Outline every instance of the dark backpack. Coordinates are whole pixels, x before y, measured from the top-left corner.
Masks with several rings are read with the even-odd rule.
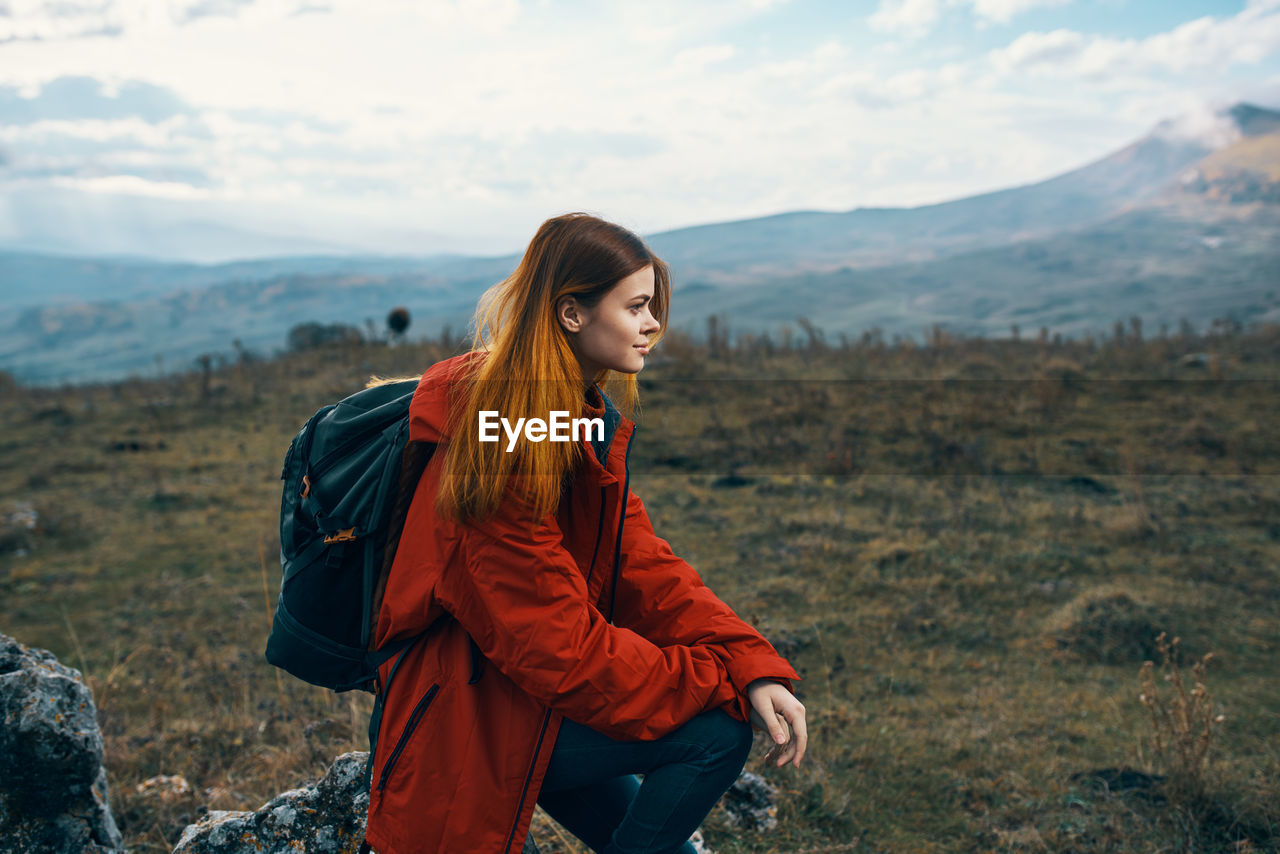
[[[282,585],[266,650],[267,661],[310,683],[337,691],[359,689],[374,692],[376,668],[417,639],[408,637],[375,652],[370,646],[386,579],[414,490],[436,445],[408,441],[408,411],[418,380],[403,380],[366,388],[319,410],[304,424],[287,449],[281,474],[284,481],[280,519]]]

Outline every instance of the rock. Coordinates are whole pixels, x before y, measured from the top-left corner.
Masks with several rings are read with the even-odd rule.
[[[39,516],[32,503],[23,501],[13,504],[9,511],[0,516],[0,555],[11,554],[17,557],[26,557],[34,547],[36,532]]]
[[[1207,368],[1212,366],[1216,358],[1211,354],[1203,352],[1185,354],[1179,358],[1176,363],[1179,367],[1202,368]]]
[[[1050,579],[1038,582],[1033,582],[1028,585],[1029,589],[1037,591],[1048,597],[1052,598],[1057,594],[1073,589],[1075,585],[1074,581],[1069,578],[1063,578],[1059,579]]]
[[[189,782],[183,777],[179,775],[161,775],[147,779],[135,787],[135,791],[140,795],[150,798],[156,798],[165,803],[174,801],[191,793],[192,788]]]
[[[367,752],[353,752],[337,757],[320,783],[284,792],[254,811],[210,811],[198,823],[187,826],[172,854],[296,854],[299,850],[314,854],[353,854],[363,842],[369,795],[362,785]],[[743,772],[723,800],[733,825],[769,830],[777,826],[773,787],[755,775]],[[689,838],[698,854],[715,854],[706,844],[699,829]],[[532,833],[526,838],[521,854],[539,854]],[[154,778],[166,782],[150,787],[162,791],[181,778]]]
[[[298,850],[317,854],[334,854],[355,852],[363,842],[369,795],[362,785],[368,752],[352,752],[338,756],[319,783],[287,791],[275,797],[255,811],[211,811],[198,822],[185,829],[172,854],[295,854]]]
[[[1156,788],[1167,779],[1161,775],[1154,775],[1132,769],[1126,766],[1101,768],[1072,773],[1069,778],[1073,782],[1095,781],[1104,785],[1112,791],[1131,790],[1146,790]]]
[[[689,841],[694,848],[696,854],[714,854],[714,851],[706,843],[700,830],[695,830]]]
[[[109,808],[106,774],[102,766],[103,742],[91,693],[78,672],[59,663],[50,652],[25,646],[0,633],[0,852],[123,852],[122,838]]]
[[[760,832],[775,830],[777,823],[777,790],[773,785],[754,773],[743,771],[722,798],[721,805],[724,811],[726,822],[733,827]]]

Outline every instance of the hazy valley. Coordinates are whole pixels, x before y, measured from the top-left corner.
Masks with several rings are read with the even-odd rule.
[[[923,342],[935,324],[959,335],[1009,336],[1015,323],[1024,336],[1047,332],[1071,338],[1100,332],[1135,315],[1149,332],[1187,322],[1200,329],[1212,318],[1229,318],[1239,324],[1280,320],[1280,113],[1240,104],[1219,117],[1231,133],[1211,143],[1184,135],[1172,123],[1095,163],[1040,183],[915,209],[856,209],[843,213],[797,212],[647,235],[647,242],[674,268],[673,328],[701,334],[710,315],[732,332],[768,333],[774,339],[813,323],[832,340],[877,329],[884,338],[900,336]],[[284,348],[288,329],[301,322],[344,323],[377,335],[390,308],[404,305],[412,316],[411,337],[465,330],[480,292],[512,271],[519,256],[287,257],[209,265],[43,255],[0,251],[0,283],[9,309],[0,329],[0,367],[23,382],[52,383],[192,369],[195,358],[231,359],[246,351],[265,356]]]

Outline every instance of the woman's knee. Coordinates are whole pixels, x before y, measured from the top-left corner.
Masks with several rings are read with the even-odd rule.
[[[753,743],[753,730],[749,723],[737,720],[721,710],[717,709],[699,715],[690,722],[697,731],[695,736],[698,742],[705,745],[708,753],[725,757],[726,761],[736,762],[740,768],[745,762]]]
[[[740,769],[744,765],[753,745],[754,739],[753,727],[747,722],[737,720],[725,714],[730,725],[734,740],[734,750],[733,755]]]

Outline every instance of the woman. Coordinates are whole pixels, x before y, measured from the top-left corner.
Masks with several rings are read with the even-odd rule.
[[[623,405],[630,413],[637,399],[635,377],[665,324],[670,290],[667,267],[630,231],[587,214],[575,213],[549,219],[539,229],[514,273],[480,300],[473,350],[432,366],[421,378],[410,408],[410,440],[438,445],[414,493],[383,597],[375,636],[379,646],[431,630],[380,669],[381,717],[372,769],[367,841],[380,854],[521,851],[536,803],[597,852],[693,852],[686,840],[742,769],[751,743],[751,723],[776,741],[769,758],[799,766],[806,744],[804,708],[789,690],[798,674],[756,630],[736,616],[654,532],[640,499],[629,490],[628,452],[636,427],[600,390],[599,382],[620,378]],[[493,412],[510,424],[559,412],[603,421],[604,431],[569,441],[536,441],[533,434],[482,442],[478,425],[481,412]]]

